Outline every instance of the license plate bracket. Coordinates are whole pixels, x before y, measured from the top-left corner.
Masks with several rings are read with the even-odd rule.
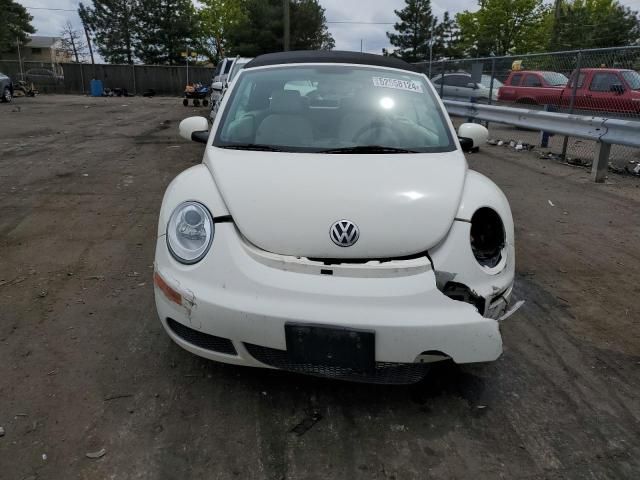
[[[314,365],[323,365],[351,369],[355,371],[369,371],[375,368],[375,332],[370,330],[356,329],[345,327],[335,327],[331,326],[288,323],[284,325],[288,357],[290,361],[297,363],[306,363]]]

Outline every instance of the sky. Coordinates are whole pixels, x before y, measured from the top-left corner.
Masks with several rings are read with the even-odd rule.
[[[361,43],[364,52],[381,53],[382,48],[390,48],[386,35],[387,31],[393,31],[393,23],[397,18],[393,11],[403,7],[405,0],[320,0],[321,5],[325,8],[329,29],[336,41],[336,49],[360,51]],[[43,7],[49,9],[63,9],[58,11],[49,10],[27,9],[34,18],[33,24],[37,31],[36,35],[57,36],[68,19],[77,27],[81,25],[76,11],[80,0],[16,0],[26,7]],[[472,10],[477,9],[478,0],[432,0],[432,12],[440,18],[446,9],[453,14],[467,9]],[[621,0],[621,3],[635,10],[640,10],[640,0]],[[368,22],[368,24],[338,23],[332,22]],[[85,0],[85,4],[90,4],[91,0]],[[63,11],[65,9],[73,11]]]

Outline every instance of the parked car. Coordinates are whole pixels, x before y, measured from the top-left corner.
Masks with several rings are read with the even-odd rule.
[[[168,335],[186,350],[206,358],[239,365],[275,368],[342,379],[386,383],[413,383],[423,378],[428,362],[450,359],[458,363],[494,361],[503,351],[498,320],[508,313],[514,275],[514,226],[507,198],[491,180],[469,169],[463,151],[485,144],[488,132],[482,125],[466,123],[456,132],[430,80],[401,59],[350,52],[295,52],[266,54],[249,62],[230,85],[221,105],[221,113],[211,130],[206,117],[190,117],[179,123],[181,137],[205,143],[203,163],[181,173],[170,183],[161,205],[154,268],[155,299],[159,317]],[[309,85],[334,86],[331,99],[317,95],[311,103]]]
[[[54,86],[62,84],[64,81],[64,76],[56,74],[54,71],[48,69],[42,68],[35,68],[25,71],[25,80],[34,84],[39,87],[48,86]]]
[[[547,71],[513,71],[498,91],[498,100],[502,101],[529,104],[545,104],[544,98],[555,95],[565,87],[569,79],[562,73]]]
[[[574,105],[577,109],[623,113],[640,114],[640,74],[634,70],[603,68],[585,68],[580,70],[576,90]],[[569,82],[563,87],[553,87],[542,90],[538,87],[511,84],[512,77],[517,74],[515,72],[510,75],[506,85],[500,89],[500,99],[535,104],[545,104],[567,108],[570,104],[573,93],[574,80],[576,76],[574,71]]]
[[[466,72],[457,72],[455,73],[444,73],[444,86],[441,86],[443,79],[442,74],[433,77],[431,81],[435,86],[438,93],[442,93],[443,97],[456,100],[467,101],[471,98],[475,98],[478,103],[487,103],[491,95],[491,100],[496,102],[498,89],[502,86],[501,82],[494,78],[493,89],[491,93],[491,75],[482,75],[480,83],[472,81],[472,75]]]
[[[230,83],[240,70],[242,70],[247,63],[252,60],[252,58],[246,57],[241,57],[237,56],[233,61],[226,77],[212,83],[211,94],[211,108],[210,117],[213,121],[217,112],[221,101]]]
[[[0,72],[0,101],[7,103],[12,101],[14,89],[12,81],[10,77]]]

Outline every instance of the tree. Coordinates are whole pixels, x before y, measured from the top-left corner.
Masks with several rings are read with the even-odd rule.
[[[459,24],[462,46],[467,55],[478,56],[484,56],[492,54],[499,56],[514,53],[525,53],[540,49],[540,32],[549,9],[541,0],[479,0],[479,10],[475,12],[465,11],[456,15],[456,19]]]
[[[80,2],[78,12],[83,23],[94,35],[98,50],[104,59],[110,63],[124,63],[133,64],[135,56],[134,51],[136,16],[140,5],[138,0],[93,0],[93,8],[86,7]]]
[[[548,45],[549,49],[603,48],[629,45],[637,43],[640,39],[640,20],[638,13],[614,0],[576,0],[572,1],[558,1],[557,6],[558,11],[553,26],[553,33],[555,40]]]
[[[291,3],[290,9],[291,21],[291,50],[332,50],[335,46],[335,42],[327,27],[325,13],[325,9],[319,5],[318,0],[298,0]]]
[[[460,39],[460,33],[458,25],[455,19],[450,17],[449,11],[445,11],[444,13],[442,22],[437,25],[435,29],[435,41],[433,49],[434,58],[446,58],[444,59],[458,58],[462,56],[462,51]]]
[[[145,64],[173,64],[182,63],[181,52],[186,51],[188,45],[194,43],[197,27],[197,17],[195,9],[191,0],[138,0],[138,4],[134,11],[136,20],[134,29],[135,35],[132,41],[136,57]]]
[[[195,43],[199,51],[206,56],[214,64],[224,57],[227,46],[229,33],[246,21],[246,11],[245,0],[201,0],[201,7],[198,11],[198,30]]]
[[[413,62],[427,58],[429,55],[429,41],[435,34],[436,22],[431,10],[431,4],[430,0],[405,0],[405,7],[401,10],[394,10],[400,21],[394,24],[394,29],[397,33],[387,33],[390,43],[397,48],[394,53],[406,60]]]
[[[16,46],[16,42],[23,44],[27,41],[28,35],[36,32],[30,22],[34,19],[23,6],[12,0],[0,0],[0,37],[0,52],[6,50],[11,50]]]
[[[73,26],[70,21],[67,21],[60,34],[61,40],[61,50],[68,56],[74,58],[76,63],[79,63],[85,60],[87,48],[84,38],[84,33],[73,28]]]
[[[235,54],[246,56],[251,56],[283,50],[283,8],[282,0],[246,0],[246,17],[228,35],[229,50]],[[327,28],[324,8],[315,0],[290,0],[290,43],[292,49],[303,50],[332,49],[335,43]]]

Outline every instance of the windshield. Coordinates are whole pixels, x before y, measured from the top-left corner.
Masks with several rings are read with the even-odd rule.
[[[238,72],[244,68],[248,62],[249,61],[241,61],[237,60],[234,64],[229,74],[229,83],[230,83],[232,79],[236,76]]]
[[[482,75],[480,84],[484,86],[485,87],[490,88],[491,82],[491,76],[489,75]],[[494,78],[493,84],[494,90],[503,86],[503,83],[496,78]]]
[[[314,66],[287,66],[245,70],[240,74],[221,118],[214,142],[216,147],[290,151],[338,153],[342,150],[352,153],[367,153],[367,147],[381,154],[393,151],[397,153],[451,151],[455,149],[445,116],[430,90],[424,76],[405,71],[381,69],[365,66],[327,64]]]
[[[551,86],[564,86],[568,83],[569,79],[563,74],[556,72],[542,72],[540,73],[547,84]]]
[[[628,85],[630,89],[635,90],[640,90],[640,75],[638,72],[629,70],[630,71],[622,71],[621,73]]]

